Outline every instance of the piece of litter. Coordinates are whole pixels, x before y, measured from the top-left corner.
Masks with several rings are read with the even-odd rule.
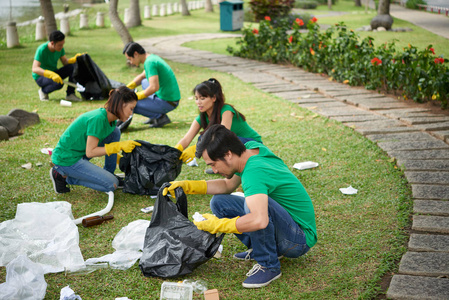
[[[306,99],[311,97],[311,95],[309,94],[307,95],[303,95],[302,98]]]
[[[63,287],[60,293],[60,300],[81,300],[81,298],[78,294],[77,296],[74,291],[69,286]]]
[[[151,195],[150,198],[153,199],[157,198],[157,195]],[[171,196],[170,194],[169,196]]]
[[[30,163],[25,163],[27,164],[21,165],[22,168],[27,169],[28,169],[28,170],[32,168],[32,164]]]
[[[155,206],[151,206],[143,208],[140,210],[145,213],[148,213],[153,211],[154,207]]]
[[[192,158],[194,159],[188,163],[187,162],[187,166],[193,167],[197,167],[198,165],[197,160],[196,162],[196,158]]]
[[[342,188],[338,189],[344,194],[349,195],[357,194],[358,190],[354,188],[351,186],[347,187],[349,188]]]
[[[192,217],[196,222],[200,222],[205,220],[207,219],[203,217],[199,212],[195,212],[193,216]]]
[[[319,165],[318,163],[310,161],[306,161],[306,162],[295,163],[293,166],[293,168],[300,170],[303,170],[318,167]]]
[[[41,151],[41,153],[51,155],[53,150],[53,148],[43,148],[39,151]]]
[[[43,164],[40,162],[36,163],[37,168],[38,167],[41,167]]]

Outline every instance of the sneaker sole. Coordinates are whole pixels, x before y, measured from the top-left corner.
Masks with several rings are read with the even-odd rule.
[[[264,283],[252,284],[247,283],[243,282],[242,285],[243,287],[248,288],[258,288],[263,287],[268,285],[273,281],[281,277],[282,273],[280,273],[280,274],[276,276],[269,281]]]
[[[53,168],[51,168],[49,174],[53,185],[54,191],[58,194],[62,194],[58,192],[56,188],[56,183],[53,177],[52,172]]]

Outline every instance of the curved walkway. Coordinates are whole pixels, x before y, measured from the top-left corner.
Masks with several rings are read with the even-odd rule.
[[[391,4],[390,7],[390,15],[396,18],[404,20],[423,28],[431,32],[446,38],[449,39],[449,17],[445,16],[445,14],[437,14],[424,11],[408,9],[403,7],[399,5]]]
[[[449,184],[449,116],[431,113],[429,109],[421,108],[375,92],[330,81],[316,74],[306,72],[298,68],[272,64],[182,47],[184,42],[206,39],[233,37],[240,36],[235,34],[195,34],[153,38],[138,41],[147,51],[176,62],[185,63],[231,74],[263,91],[296,103],[303,107],[352,127],[367,138],[373,141],[397,161],[397,165],[406,169],[405,174],[412,188],[414,202],[412,231],[407,252],[401,260],[398,273],[393,276],[387,294],[388,298],[397,299],[449,299],[449,200]]]

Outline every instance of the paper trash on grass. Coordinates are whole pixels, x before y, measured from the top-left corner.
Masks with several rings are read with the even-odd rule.
[[[82,298],[78,295],[76,295],[74,291],[68,286],[65,287],[61,289],[60,296],[60,300],[82,300]]]
[[[22,168],[27,169],[28,169],[28,170],[32,168],[32,163],[28,163],[21,165]]]
[[[145,213],[148,213],[153,211],[154,207],[155,206],[151,206],[143,208],[140,210]]]
[[[192,167],[198,167],[198,162],[197,164],[196,158],[192,158],[194,159],[188,163],[187,162],[187,166]]]
[[[51,155],[53,150],[53,148],[43,148],[39,151],[41,151],[41,153]]]
[[[342,188],[338,189],[344,194],[349,195],[357,194],[358,190],[354,188],[351,186],[347,187],[349,188]]]
[[[306,162],[295,163],[293,166],[293,168],[300,170],[303,170],[318,167],[319,165],[318,163],[310,161],[306,161]]]

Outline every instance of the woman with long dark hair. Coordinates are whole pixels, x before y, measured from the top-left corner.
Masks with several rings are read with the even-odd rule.
[[[125,121],[131,116],[137,101],[136,93],[124,86],[117,89],[111,90],[109,98],[104,107],[82,114],[65,130],[51,156],[54,165],[50,170],[50,175],[55,192],[59,194],[70,192],[68,185],[79,185],[103,192],[113,191],[120,186],[119,182],[121,179],[114,175],[117,162],[117,153],[122,150],[126,152],[131,152],[135,146],[140,146],[140,143],[130,140],[120,142],[121,131],[115,126],[118,119]],[[105,156],[105,163],[103,168],[89,162],[90,158]]]
[[[216,124],[221,124],[236,134],[243,143],[250,141],[256,141],[262,143],[261,136],[252,128],[248,124],[244,115],[235,109],[232,105],[225,103],[225,97],[221,85],[218,80],[212,78],[197,85],[193,90],[195,97],[195,101],[200,113],[192,123],[190,129],[175,147],[182,152],[181,159],[187,163],[191,161],[195,158],[196,145],[188,147],[191,142],[200,131],[200,135],[210,126]]]

